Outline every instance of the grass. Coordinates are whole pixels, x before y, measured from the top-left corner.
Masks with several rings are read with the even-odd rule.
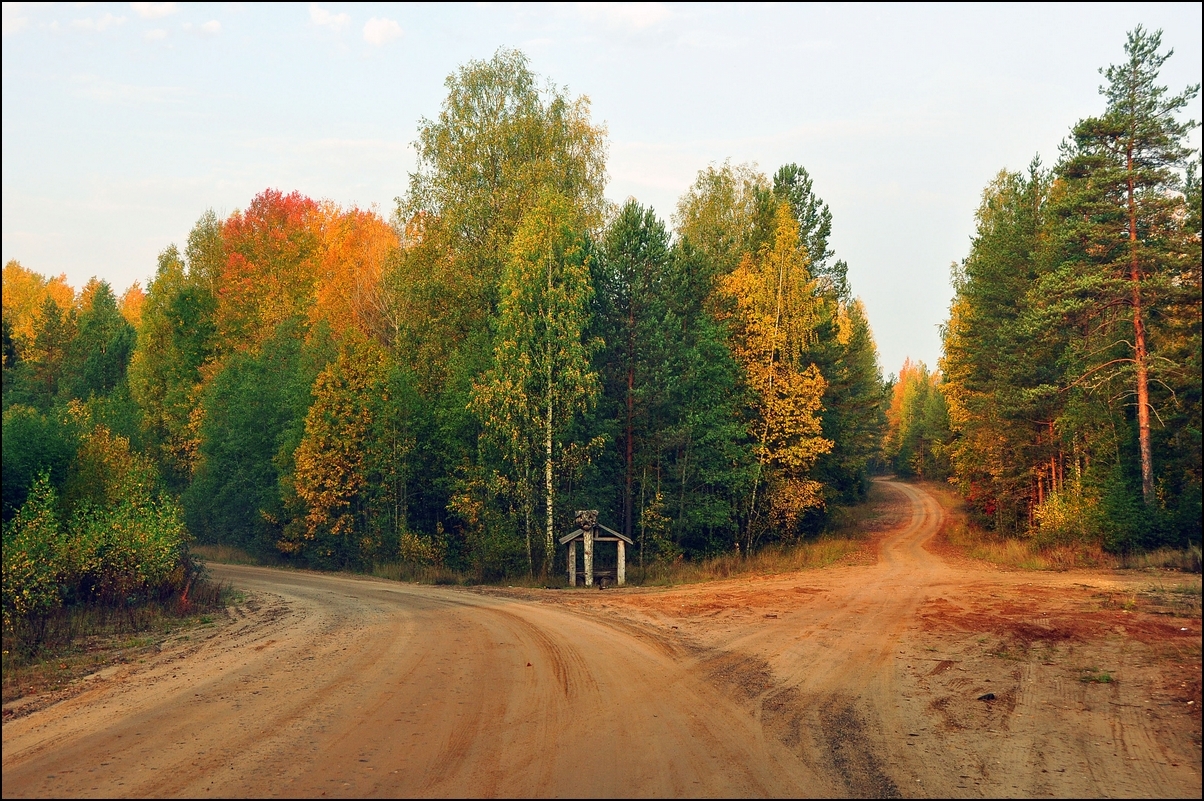
[[[1145,607],[1154,614],[1161,614],[1200,618],[1202,603],[1200,580],[1174,583],[1169,585],[1160,578],[1136,594],[1143,602]]]
[[[924,482],[920,485],[938,500],[945,511],[945,518],[937,538],[973,558],[999,565],[1028,570],[1045,570],[1060,571],[1083,568],[1094,569],[1175,570],[1200,573],[1200,549],[1196,547],[1177,549],[1164,547],[1150,552],[1119,555],[1108,553],[1099,544],[1087,543],[1043,545],[1031,539],[1001,536],[976,526],[969,520],[963,500],[952,486],[936,482]]]
[[[666,586],[719,580],[752,574],[767,575],[825,567],[864,549],[865,537],[825,535],[816,540],[788,546],[770,545],[749,556],[732,553],[691,561],[680,559],[670,564],[638,566],[638,556],[629,552],[626,577],[628,586]],[[435,585],[462,585],[489,584],[528,588],[567,588],[567,578],[559,570],[554,576],[542,578],[519,575],[495,581],[483,581],[471,574],[454,571],[442,566],[423,566],[400,562],[375,564],[369,574],[383,579]]]
[[[441,566],[422,565],[400,562],[376,563],[371,570],[371,575],[381,578],[397,581],[439,585],[455,585],[473,583],[464,576]]]
[[[2,658],[2,691],[4,703],[32,694],[60,688],[72,681],[109,665],[135,660],[170,637],[200,626],[213,625],[215,611],[235,600],[229,585],[200,581],[193,584],[186,601],[177,595],[162,600],[154,599],[132,607],[73,606],[59,609],[47,617],[38,639],[34,642],[25,631],[5,631]]]
[[[1129,569],[1168,569],[1197,574],[1201,573],[1201,551],[1199,547],[1192,546],[1185,549],[1179,549],[1163,547],[1149,552],[1127,554],[1121,557],[1121,567]]]
[[[693,561],[680,560],[667,565],[648,566],[643,570],[629,563],[628,580],[634,585],[662,586],[706,582],[748,575],[769,575],[823,568],[855,555],[864,554],[871,534],[884,526],[890,525],[892,494],[875,484],[871,488],[866,502],[852,507],[833,507],[827,528],[817,539],[787,545],[773,544],[761,548],[750,555],[728,553]]]
[[[668,586],[712,581],[750,575],[770,575],[826,567],[852,555],[863,553],[870,534],[888,522],[889,510],[884,505],[892,500],[892,495],[875,485],[871,490],[868,502],[852,507],[838,507],[833,509],[828,530],[817,539],[789,545],[770,544],[749,555],[732,552],[696,560],[679,559],[671,563],[639,566],[637,549],[628,548],[626,580],[629,586]],[[494,581],[486,581],[473,574],[453,571],[445,567],[423,566],[399,562],[375,564],[370,574],[385,579],[437,585],[462,585],[489,584],[528,588],[568,588],[567,577],[560,571],[550,577],[518,575]]]
[[[225,564],[248,565],[265,565],[266,561],[239,547],[227,545],[216,545],[194,544],[189,547],[193,555],[205,561]]]
[[[1085,683],[1092,683],[1109,684],[1116,681],[1114,677],[1109,673],[1092,667],[1090,668],[1082,668],[1079,681]]]
[[[649,566],[642,571],[637,567],[629,568],[628,574],[632,584],[663,586],[720,580],[747,575],[770,575],[825,567],[862,550],[865,544],[862,539],[839,536],[824,536],[816,540],[793,545],[769,545],[747,556],[731,553],[694,561],[680,560],[669,565]]]

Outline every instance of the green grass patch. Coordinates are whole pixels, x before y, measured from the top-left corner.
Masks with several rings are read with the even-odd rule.
[[[1081,668],[1079,681],[1085,683],[1111,684],[1117,680],[1108,672],[1093,668]]]

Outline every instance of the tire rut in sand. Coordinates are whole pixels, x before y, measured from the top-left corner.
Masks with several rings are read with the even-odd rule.
[[[759,721],[762,729],[806,763],[821,762],[811,766],[833,777],[835,786],[843,786],[850,798],[900,798],[901,794],[877,754],[882,752],[881,746],[873,741],[866,718],[854,698],[844,695],[805,695],[796,688],[777,681],[768,662],[751,656],[729,652],[702,656],[698,666],[702,674],[723,692],[742,701]]]
[[[850,797],[865,798],[900,798],[900,793],[894,782],[887,776],[881,763],[875,755],[875,747],[867,733],[867,726],[853,698],[835,695],[817,701],[819,720],[824,742],[835,769],[848,791]]]

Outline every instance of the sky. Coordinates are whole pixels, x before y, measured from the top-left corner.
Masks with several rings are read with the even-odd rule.
[[[848,262],[851,287],[865,304],[885,373],[896,372],[907,356],[936,367],[950,299],[950,266],[967,255],[983,187],[1002,169],[1024,170],[1036,154],[1051,165],[1071,125],[1103,110],[1098,68],[1122,61],[1125,33],[1139,24],[1163,31],[1163,46],[1176,52],[1163,69],[1163,83],[1176,92],[1201,82],[1201,4],[937,5],[393,4],[4,3],[2,8],[2,258],[81,286],[93,275],[109,281],[119,293],[136,280],[146,286],[161,250],[183,240],[205,209],[226,216],[268,187],[390,213],[416,165],[412,145],[420,119],[438,116],[447,76],[469,60],[490,58],[499,47],[522,49],[536,72],[576,96],[589,96],[594,120],[609,128],[608,197],[619,203],[632,196],[671,223],[677,200],[707,164],[752,163],[768,175],[790,161],[806,167],[833,214],[832,249]],[[1186,116],[1201,119],[1199,98]]]

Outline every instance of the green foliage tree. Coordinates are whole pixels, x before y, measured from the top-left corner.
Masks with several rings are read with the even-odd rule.
[[[1199,541],[1200,252],[1199,213],[1193,211],[1193,166],[1185,138],[1195,124],[1177,119],[1198,86],[1171,97],[1156,81],[1168,54],[1159,53],[1161,35],[1138,28],[1127,36],[1127,63],[1105,69],[1106,112],[1076,124],[1053,173],[1046,175],[1035,161],[1027,176],[1002,173],[985,192],[971,253],[955,273],[956,296],[945,331],[944,384],[955,439],[951,448],[955,473],[972,506],[1003,531],[1030,533],[1045,542],[1085,539],[1119,550],[1165,543]]]
[[[412,252],[402,262],[406,278],[399,291],[416,295],[418,307],[425,309],[436,303],[443,313],[434,321],[425,316],[403,321],[404,335],[417,350],[446,356],[449,349],[484,326],[498,307],[503,272],[512,241],[524,216],[548,189],[561,194],[582,216],[581,224],[590,230],[600,225],[606,205],[603,195],[606,151],[605,129],[590,121],[588,97],[572,99],[554,86],[543,87],[522,52],[500,49],[489,61],[471,61],[446,79],[447,95],[437,120],[422,119],[415,145],[419,161],[406,197],[398,199],[397,222]],[[423,359],[437,367],[445,359]]]
[[[9,521],[24,504],[31,487],[39,475],[47,475],[53,488],[61,488],[66,480],[68,469],[74,460],[78,447],[78,432],[68,416],[56,410],[44,412],[29,406],[14,403],[3,410],[3,469],[1,483],[3,488],[3,520]]]
[[[666,283],[671,254],[668,231],[652,211],[629,199],[605,233],[595,274],[600,285],[598,311],[603,341],[608,343],[602,357],[605,394],[612,400],[621,420],[617,442],[622,454],[622,494],[620,520],[624,534],[633,536],[637,455],[645,462],[644,445],[655,433],[658,407],[664,404],[663,387],[666,370],[664,326],[666,319]]]
[[[125,381],[128,365],[134,348],[136,336],[135,330],[120,312],[117,299],[108,283],[102,280],[90,294],[90,302],[80,311],[78,319],[78,332],[72,339],[64,358],[64,374],[59,388],[67,397],[85,399],[110,393]]]
[[[43,302],[40,313],[35,324],[33,345],[27,358],[23,359],[23,374],[19,379],[17,396],[21,401],[47,409],[59,395],[61,380],[68,362],[69,353],[77,332],[77,316],[74,308],[62,309],[53,297],[47,297]]]
[[[235,545],[263,553],[275,553],[285,525],[290,521],[281,492],[281,480],[292,472],[293,453],[303,437],[305,416],[312,401],[311,388],[317,376],[333,356],[329,342],[311,334],[307,341],[304,322],[295,318],[282,324],[257,353],[242,352],[231,355],[213,380],[206,385],[201,401],[200,443],[194,479],[181,496],[188,526],[201,542]]]
[[[1001,172],[985,190],[977,215],[977,229],[969,256],[952,273],[956,298],[943,333],[942,389],[949,406],[954,474],[970,505],[984,521],[1004,532],[1028,525],[1033,506],[1051,485],[1047,469],[1058,448],[1071,451],[1082,442],[1082,430],[1066,443],[1054,424],[1067,399],[1054,389],[1059,379],[1059,354],[1065,346],[1065,332],[1058,327],[1034,325],[1029,314],[1030,293],[1043,270],[1042,233],[1047,227],[1051,178],[1034,159],[1027,174]]]
[[[59,517],[56,494],[46,473],[41,473],[30,487],[29,497],[12,520],[5,523],[3,531],[3,626],[6,634],[22,623],[43,617],[62,603],[60,588],[69,549]]]
[[[598,391],[598,376],[590,370],[592,343],[585,340],[592,293],[591,279],[580,213],[566,197],[549,190],[523,219],[513,239],[503,281],[492,367],[474,387],[473,407],[480,417],[485,437],[494,439],[510,470],[524,515],[530,520],[538,474],[542,472],[545,515],[542,569],[546,575],[554,560],[555,486],[555,463],[570,444],[565,437],[575,416],[590,409]],[[542,461],[542,471],[533,468]]]
[[[699,172],[695,182],[679,199],[674,221],[678,235],[699,253],[714,277],[723,276],[735,270],[745,254],[755,253],[770,237],[776,207],[768,180],[751,165],[744,164],[733,166],[727,161],[721,166],[710,165]]]
[[[197,261],[186,267],[174,245],[160,254],[157,272],[144,305],[136,349],[129,370],[131,392],[143,411],[143,428],[163,470],[176,487],[190,480],[197,456],[200,395],[203,389],[203,369],[217,356],[216,321],[217,299],[208,285],[214,256],[206,250],[212,226],[207,227],[210,213],[197,224],[190,236],[190,250]],[[203,247],[194,243],[198,239],[207,244]]]

